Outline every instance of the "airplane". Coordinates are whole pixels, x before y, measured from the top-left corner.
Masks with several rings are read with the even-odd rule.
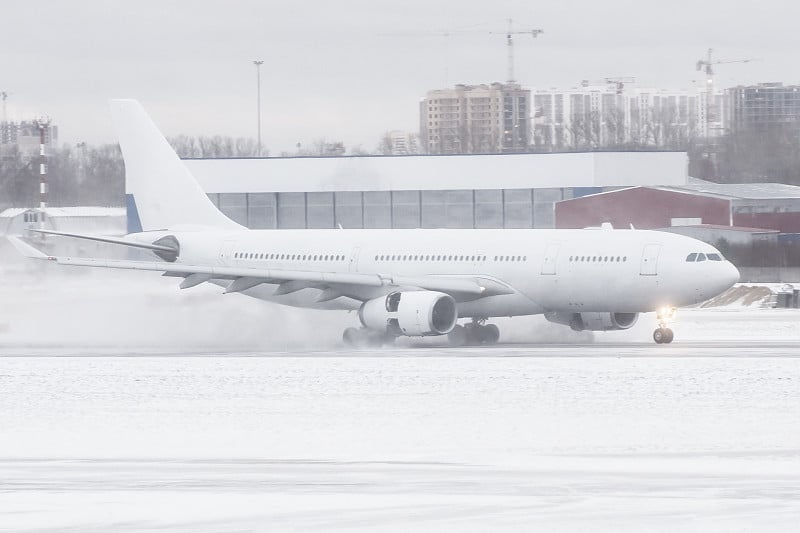
[[[496,344],[501,334],[491,318],[542,314],[547,320],[580,331],[626,330],[635,324],[640,314],[655,311],[658,325],[653,334],[654,342],[667,345],[675,338],[670,326],[677,307],[697,304],[724,292],[739,280],[739,272],[717,249],[703,242],[673,233],[632,229],[614,229],[607,225],[586,229],[383,229],[251,230],[230,220],[216,208],[137,100],[111,100],[111,109],[126,167],[126,196],[130,217],[142,230],[120,238],[45,230],[30,230],[43,234],[84,239],[148,250],[153,260],[118,260],[47,255],[18,237],[9,237],[16,248],[27,256],[64,265],[154,271],[181,279],[181,290],[207,283],[222,287],[224,294],[239,293],[259,299],[295,307],[356,311],[361,325],[344,330],[343,343],[352,346],[377,346],[401,337],[446,336],[451,346]]]

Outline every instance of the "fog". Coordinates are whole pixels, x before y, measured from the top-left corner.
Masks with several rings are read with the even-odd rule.
[[[59,266],[54,264],[17,257],[5,241],[0,249],[0,295],[3,305],[0,315],[0,344],[9,347],[59,347],[120,348],[212,352],[218,350],[287,350],[331,348],[340,340],[342,330],[357,320],[354,315],[288,308],[253,299],[239,294],[222,295],[222,289],[211,284],[184,290],[178,288],[180,278],[166,278],[157,273]]]
[[[184,291],[178,288],[180,278],[162,277],[159,273],[65,266],[24,258],[3,238],[0,251],[0,345],[8,349],[45,349],[54,347],[96,350],[111,348],[135,351],[147,350],[201,353],[255,351],[345,350],[340,339],[345,328],[359,325],[356,313],[293,308],[259,300],[240,294],[222,294],[223,288],[207,283]],[[540,316],[491,320],[501,327],[501,342],[556,343],[592,341],[592,332],[574,332],[563,326],[549,323]],[[446,346],[446,336],[423,339],[400,338],[397,346]],[[108,249],[105,257],[114,256],[119,250]]]

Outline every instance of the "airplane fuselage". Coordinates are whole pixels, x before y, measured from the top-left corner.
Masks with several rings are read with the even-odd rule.
[[[256,230],[232,232],[211,232],[179,231],[163,233],[176,236],[182,246],[177,262],[232,267],[370,274],[390,280],[398,276],[449,276],[480,277],[508,287],[508,293],[480,298],[462,298],[457,305],[461,317],[483,317],[529,315],[550,311],[569,312],[645,312],[664,306],[684,306],[701,302],[721,292],[738,278],[738,271],[709,245],[688,237],[657,231],[592,229],[578,230]],[[322,288],[307,287],[286,293],[276,292],[277,283],[262,283],[241,292],[253,297],[292,306],[327,309],[357,309],[365,298],[386,294],[386,288],[367,288],[355,298],[344,296],[320,302]],[[700,262],[686,262],[691,253],[711,254],[721,259]],[[146,241],[153,242],[151,231]]]

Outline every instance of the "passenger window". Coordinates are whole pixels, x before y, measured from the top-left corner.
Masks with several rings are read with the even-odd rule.
[[[697,262],[705,261],[706,259],[706,258],[705,254],[701,253],[699,253],[697,257]]]

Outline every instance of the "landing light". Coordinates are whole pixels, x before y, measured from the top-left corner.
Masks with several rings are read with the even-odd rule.
[[[676,313],[676,308],[669,306],[665,306],[657,309],[657,318],[660,324],[668,324],[674,321]]]

